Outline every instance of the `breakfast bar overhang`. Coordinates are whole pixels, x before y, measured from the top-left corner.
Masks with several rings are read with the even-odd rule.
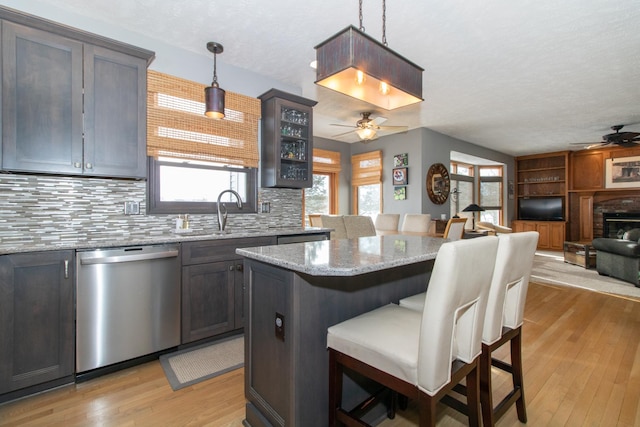
[[[425,290],[437,252],[444,240],[440,238],[400,235],[386,235],[353,239],[341,239],[263,247],[238,249],[237,254],[244,256],[245,310],[245,377],[246,417],[242,424],[248,427],[275,426],[326,426],[328,422],[328,354],[326,347],[327,328],[342,321]],[[347,381],[344,391],[345,406],[358,404],[371,390],[359,382]]]

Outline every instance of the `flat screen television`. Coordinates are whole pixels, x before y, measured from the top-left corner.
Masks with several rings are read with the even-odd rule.
[[[537,198],[525,198],[519,199],[519,219],[524,220],[547,221],[559,221],[564,220],[563,197],[539,197]]]

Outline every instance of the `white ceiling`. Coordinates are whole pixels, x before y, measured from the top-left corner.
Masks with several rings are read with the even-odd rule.
[[[199,54],[210,55],[204,48],[208,40],[224,44],[225,50],[219,61],[250,70],[300,88],[303,96],[319,101],[314,110],[314,135],[327,138],[344,131],[330,123],[354,124],[364,110],[388,118],[384,125],[408,125],[410,129],[422,127],[513,155],[578,148],[569,143],[598,142],[613,124],[632,124],[624,130],[640,131],[640,1],[633,0],[388,0],[386,8],[386,32],[389,47],[424,68],[422,104],[391,111],[382,110],[314,85],[315,73],[308,65],[315,57],[314,46],[349,25],[358,26],[358,0],[110,0],[41,0],[61,9],[111,23]],[[366,33],[380,41],[382,31],[382,1],[364,0],[364,25]],[[352,137],[341,141],[354,142],[358,137]],[[219,80],[224,88],[224,78],[219,72]]]

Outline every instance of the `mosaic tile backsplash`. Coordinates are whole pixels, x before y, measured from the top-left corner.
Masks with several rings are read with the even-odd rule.
[[[146,181],[140,181],[76,177],[62,177],[10,174],[0,174],[0,244],[17,246],[28,244],[81,244],[131,238],[151,237],[165,234],[175,227],[176,215],[146,215]],[[255,214],[229,214],[227,225],[228,230],[263,230],[269,228],[301,228],[302,202],[302,191],[297,189],[280,189],[260,188],[257,202],[270,202],[270,212]],[[190,215],[190,227],[197,231],[212,231],[217,229],[215,211],[210,215]],[[140,202],[140,215],[124,215],[124,204],[127,200]]]

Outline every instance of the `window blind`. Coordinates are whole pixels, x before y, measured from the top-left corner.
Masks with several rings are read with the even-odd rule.
[[[258,140],[258,124],[261,114],[261,105],[259,99],[227,91],[225,99],[225,119],[215,120],[205,117],[204,93],[205,85],[148,69],[147,122],[147,154],[154,157],[163,156],[210,161],[225,164],[257,168],[259,163]]]
[[[371,184],[381,183],[382,167],[382,154],[381,150],[380,150],[354,155],[351,157],[352,169],[352,186],[370,185]]]
[[[326,150],[314,148],[313,151],[313,173],[339,173],[341,169],[341,163],[340,152]]]

